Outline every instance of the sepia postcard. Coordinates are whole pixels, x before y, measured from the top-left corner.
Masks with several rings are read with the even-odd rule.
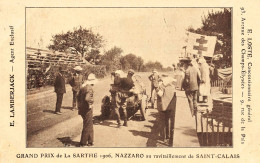
[[[259,59],[258,55],[259,51],[259,24],[258,20],[260,1],[247,2],[241,1],[187,1],[182,2],[170,1],[63,1],[24,1],[0,2],[1,30],[1,103],[3,112],[0,117],[1,121],[0,162],[169,162],[259,162],[260,142],[257,137],[260,136],[257,103],[257,94],[259,79],[257,75]]]

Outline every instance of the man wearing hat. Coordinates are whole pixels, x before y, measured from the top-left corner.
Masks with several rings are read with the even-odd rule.
[[[63,94],[66,93],[65,83],[65,79],[64,74],[65,70],[61,67],[59,67],[59,71],[55,79],[54,88],[57,96],[56,107],[55,113],[57,114],[61,114],[61,111],[60,111],[62,103],[63,98]]]
[[[83,83],[81,88],[79,92],[77,97],[78,105],[78,114],[81,115],[81,116],[83,120],[83,126],[81,138],[79,146],[93,146],[94,138],[93,120],[92,122],[93,115],[93,111],[94,95],[93,87],[96,82],[97,82],[94,73],[93,75],[92,73],[88,75],[88,79]]]
[[[76,66],[74,69],[75,73],[74,73],[72,78],[71,78],[70,82],[69,82],[72,88],[73,96],[72,106],[72,110],[76,109],[76,101],[77,95],[80,89],[82,84],[83,84],[83,76],[81,74],[82,68],[80,66]]]
[[[197,67],[197,62],[194,60],[193,60],[187,65],[189,65],[185,72],[185,76],[183,84],[183,87],[189,103],[189,105],[191,112],[192,116],[195,115],[196,115],[197,109],[197,97],[199,86],[199,85],[201,78],[199,70]]]
[[[151,100],[150,98],[152,105],[153,108],[154,106],[155,90],[158,88],[159,84],[160,77],[156,69],[155,68],[152,72],[152,74],[148,77],[151,82]]]

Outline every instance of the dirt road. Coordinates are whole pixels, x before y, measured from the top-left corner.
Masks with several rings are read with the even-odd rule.
[[[71,87],[67,86],[67,92],[64,96],[62,108],[62,115],[58,115],[54,114],[56,98],[55,93],[51,90],[27,96],[27,147],[74,147],[79,143],[82,126],[82,118],[78,116],[76,110],[72,111],[71,109],[72,103],[72,94]],[[155,109],[147,109],[148,120],[144,121],[140,121],[137,117],[129,121],[129,126],[118,128],[114,120],[109,120],[102,122],[95,120],[94,131],[94,147],[167,147],[168,144],[158,139],[157,110]],[[194,146],[198,146],[198,142],[193,119],[191,118],[188,107],[187,100],[183,92],[177,91],[177,96],[176,128],[174,138],[175,139],[174,146],[179,147]],[[103,78],[94,87],[95,94],[94,95],[94,116],[100,115],[101,101],[104,96],[109,94],[110,83],[112,82],[110,77]],[[149,73],[139,73],[147,89],[147,94],[150,95],[150,83],[148,79]],[[181,135],[187,136],[184,139]],[[140,114],[139,111],[136,117]]]

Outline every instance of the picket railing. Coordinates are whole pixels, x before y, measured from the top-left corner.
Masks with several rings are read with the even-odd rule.
[[[232,94],[232,87],[231,83],[227,83],[223,81],[225,80],[219,79],[211,81],[211,87],[212,89],[216,88],[217,89],[223,93],[228,94]]]
[[[223,89],[223,87],[227,88],[231,88],[232,86],[233,85],[224,82],[224,80],[220,79],[215,80],[211,81],[211,87],[222,87]]]

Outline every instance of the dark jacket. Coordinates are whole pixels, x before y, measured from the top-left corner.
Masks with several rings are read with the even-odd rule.
[[[81,74],[75,75],[77,74],[74,74],[69,83],[71,86],[73,91],[79,92],[78,91],[80,90],[81,86],[83,83],[83,76]]]
[[[134,83],[132,79],[127,77],[128,78],[121,78],[120,80],[119,87],[120,91],[128,91],[134,87]]]
[[[183,87],[185,90],[186,91],[193,91],[198,90],[199,86],[200,80],[199,70],[193,66],[189,66],[186,70],[185,73],[185,77],[183,83]]]
[[[151,82],[153,88],[154,87],[158,87],[159,85],[160,76],[157,74],[152,74],[148,77]]]
[[[91,110],[90,106],[94,103],[94,92],[92,86],[88,85],[87,85],[83,87],[82,87],[79,92],[77,97],[78,105],[78,114],[81,115],[86,115],[87,112]]]
[[[56,93],[66,93],[65,82],[65,78],[59,73],[58,73],[55,80],[54,87]]]

